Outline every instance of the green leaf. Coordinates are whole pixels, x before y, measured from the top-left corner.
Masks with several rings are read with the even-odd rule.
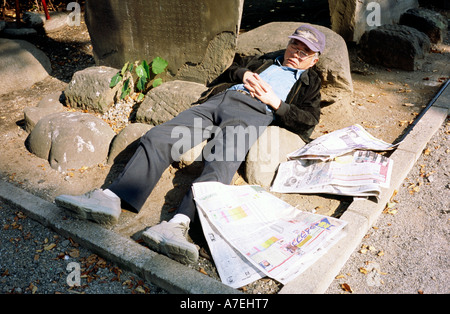
[[[118,73],[111,78],[113,79],[111,79],[109,87],[112,88],[116,86],[122,79],[122,76],[120,72]]]
[[[154,80],[152,86],[155,87],[156,87],[162,84],[163,82],[162,78],[158,78]]]
[[[121,72],[122,77],[124,75],[128,67],[129,63],[130,62],[126,62],[122,68],[120,74]]]
[[[139,102],[143,99],[145,95],[142,93],[140,93],[136,101]]]
[[[120,99],[124,99],[125,97],[129,95],[131,90],[129,86],[129,80],[128,78],[125,82],[124,80],[124,84],[122,88],[122,92],[120,98]]]
[[[147,75],[146,71],[143,65],[142,64],[138,66],[137,66],[135,70],[137,75],[141,78],[145,77],[146,79]]]
[[[139,91],[143,91],[145,89],[147,81],[147,77],[145,76],[141,76],[143,77],[140,77],[138,81],[136,86]]]
[[[150,78],[150,69],[148,64],[145,59],[144,61],[143,59],[142,64],[142,65],[145,70],[147,77],[148,78]]]
[[[162,73],[165,69],[167,67],[168,63],[167,61],[159,57],[157,57],[153,59],[152,64],[152,72],[157,75],[158,74]]]

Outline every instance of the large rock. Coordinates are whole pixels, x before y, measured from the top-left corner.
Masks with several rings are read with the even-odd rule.
[[[108,157],[108,164],[119,163],[127,163],[134,153],[138,147],[140,139],[145,133],[149,131],[152,127],[151,125],[140,123],[134,123],[127,126],[118,133],[112,141],[111,146]]]
[[[429,37],[432,43],[439,43],[443,41],[447,32],[448,24],[447,18],[435,11],[423,8],[417,8],[415,9],[411,9],[404,13],[400,18],[399,24],[406,25],[415,28],[424,33]]]
[[[110,143],[115,134],[111,128],[102,120],[90,114],[75,112],[63,112],[51,114],[41,119],[36,125],[30,134],[27,140],[27,145],[29,150],[39,157],[48,160],[52,168],[61,171],[73,168],[89,167],[106,162],[109,149]]]
[[[352,95],[353,89],[348,52],[346,44],[342,37],[328,28],[318,25],[312,25],[324,33],[326,37],[326,45],[324,53],[321,55],[316,68],[322,79],[322,92],[321,90],[323,104],[329,105],[341,101],[348,101],[348,97]],[[261,53],[268,53],[286,49],[289,38],[288,37],[302,23],[298,22],[273,22],[259,27],[246,33],[241,34],[238,39],[237,53],[244,56],[253,55]]]
[[[118,90],[122,87],[121,82],[113,88],[109,87],[112,78],[119,70],[114,68],[102,66],[94,66],[74,73],[71,81],[67,86],[65,90],[66,105],[70,107],[77,107],[96,112],[104,113],[114,104]]]
[[[209,83],[231,64],[234,55],[237,33],[239,29],[243,0],[201,0],[195,1],[181,0],[151,0],[147,1],[133,0],[105,0],[103,1],[87,1],[85,19],[91,38],[95,60],[97,64],[120,68],[125,62],[145,59],[149,61],[158,56],[166,59],[169,63],[168,70],[177,79],[189,80],[204,84]]]
[[[245,170],[244,177],[249,184],[255,184],[265,187],[269,187],[274,178],[277,169],[280,163],[286,161],[286,155],[305,145],[305,144],[299,136],[285,129],[275,126],[268,126],[258,139],[256,143],[251,147],[245,161]]]
[[[138,122],[156,125],[163,123],[173,118],[183,111],[191,107],[207,89],[204,85],[197,83],[177,80],[167,82],[149,91],[144,100],[139,107],[136,114],[136,121]]]
[[[26,89],[38,82],[48,77],[52,70],[49,58],[40,50],[28,42],[23,40],[15,40],[0,38],[0,94],[4,94],[19,90]]]
[[[39,120],[46,116],[50,114],[64,111],[64,107],[62,103],[63,101],[61,92],[57,92],[43,97],[36,107],[28,107],[24,109],[25,130],[30,133]]]
[[[360,47],[361,45],[361,56],[366,62],[380,65],[388,67],[397,68],[409,71],[413,71],[420,68],[425,57],[431,47],[430,40],[427,35],[411,27],[403,25],[384,25],[369,31],[361,38]]]

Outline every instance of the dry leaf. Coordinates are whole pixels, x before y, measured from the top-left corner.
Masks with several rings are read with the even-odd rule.
[[[44,247],[44,251],[45,250],[47,251],[52,249],[57,246],[56,245],[55,243],[54,243],[52,243]]]
[[[359,271],[364,274],[368,274],[368,270],[366,268],[362,267],[361,268],[360,266]]]
[[[353,293],[353,291],[350,286],[346,283],[342,283],[344,284],[341,284],[341,288],[345,291],[348,292]]]
[[[345,278],[345,275],[341,274],[339,275],[338,275],[334,278],[337,279]]]

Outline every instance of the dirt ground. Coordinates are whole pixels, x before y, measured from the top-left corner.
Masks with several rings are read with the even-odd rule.
[[[36,106],[44,95],[64,90],[71,78],[73,73],[94,64],[89,36],[85,23],[77,27],[66,27],[62,30],[34,38],[30,40],[48,55],[52,63],[53,75],[30,88],[0,96],[0,178],[51,202],[58,194],[81,194],[96,187],[106,187],[118,174],[124,165],[112,165],[100,164],[94,167],[77,169],[61,172],[52,169],[47,161],[39,158],[29,152],[24,144],[28,134],[24,129],[23,108]],[[354,89],[353,100],[349,107],[347,116],[325,116],[312,136],[316,137],[339,128],[358,123],[365,127],[371,134],[387,142],[394,142],[434,96],[443,82],[450,76],[450,42],[448,34],[443,44],[434,45],[432,52],[426,58],[421,69],[411,72],[366,64],[358,56],[358,47],[349,47],[349,51]],[[170,217],[198,171],[199,167],[179,169],[171,166],[164,174],[140,214],[124,211],[118,224],[112,228],[123,235],[139,238],[139,233],[147,227]],[[276,195],[301,209],[328,215],[339,216],[351,202],[350,198],[310,195]],[[242,179],[236,176],[236,184],[245,184]],[[449,12],[444,12],[449,17]]]

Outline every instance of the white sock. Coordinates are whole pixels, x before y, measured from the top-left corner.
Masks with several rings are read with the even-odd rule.
[[[189,225],[190,221],[190,218],[187,216],[183,214],[177,214],[168,222],[173,223],[183,223],[187,225]]]
[[[107,196],[115,198],[119,198],[115,193],[108,189],[106,189],[102,191],[107,195]]]

